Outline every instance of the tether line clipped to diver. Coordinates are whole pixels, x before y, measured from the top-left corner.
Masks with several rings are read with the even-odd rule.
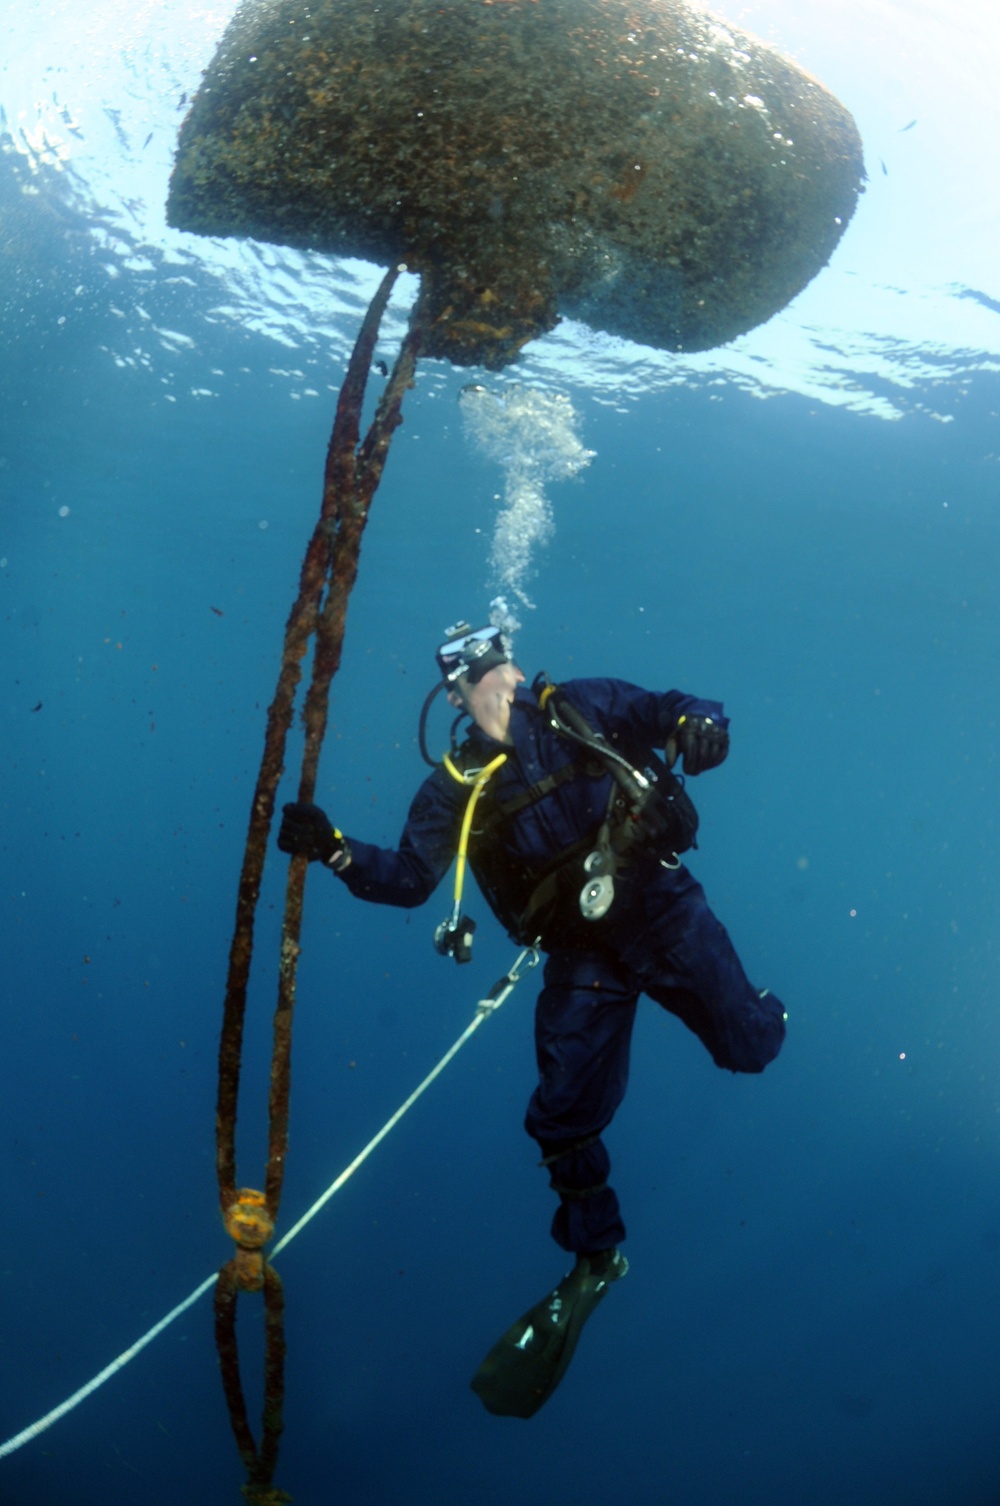
[[[540,954],[534,945],[522,950],[509,970],[477,1004],[475,1015],[462,1033],[415,1089],[351,1162],[277,1243],[271,1253],[271,1260],[285,1249],[357,1170],[442,1072],[476,1031],[507,999],[526,969],[536,967]],[[217,1274],[213,1273],[188,1296],[89,1382],[47,1414],[0,1445],[0,1458],[7,1456],[38,1436],[81,1403],[121,1370],[174,1321],[217,1284]]]

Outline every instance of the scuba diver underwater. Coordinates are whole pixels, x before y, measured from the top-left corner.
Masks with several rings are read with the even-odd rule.
[[[585,1322],[628,1265],[619,1248],[626,1234],[602,1138],[626,1092],[632,1031],[639,995],[646,994],[695,1033],[721,1069],[758,1074],[782,1049],[786,1016],[779,998],[750,984],[732,944],[680,855],[696,845],[697,813],[673,764],[695,778],[724,762],[730,743],[722,704],[676,691],[652,692],[614,678],[575,679],[555,686],[541,673],[528,690],[507,634],[493,624],[474,629],[463,621],[448,630],[436,656],[441,678],[425,701],[420,722],[420,751],[433,770],[415,794],[397,850],[381,848],[343,834],[316,804],[285,804],[278,846],[327,865],[357,898],[407,908],[424,904],[457,858],[454,905],[434,935],[438,951],[468,962],[475,925],[462,911],[462,889],[467,865],[497,919],[518,945],[545,954],[544,982],[536,1004],[535,1033],[538,1079],[524,1118],[559,1201],[550,1230],[557,1244],[576,1259],[568,1274],[500,1338],[481,1365],[471,1385],[491,1413],[528,1418],[544,1404],[566,1372]],[[441,690],[458,713],[448,753],[437,763],[427,754],[427,711]],[[455,740],[462,718],[470,719],[463,741]]]

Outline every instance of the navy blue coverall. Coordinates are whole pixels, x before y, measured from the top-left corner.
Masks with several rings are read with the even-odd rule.
[[[626,1092],[631,1034],[638,998],[643,992],[685,1023],[702,1041],[718,1066],[737,1072],[760,1072],[779,1052],[785,1031],[782,1002],[750,984],[726,931],[708,907],[702,888],[684,866],[668,866],[647,854],[630,863],[630,880],[601,921],[585,922],[575,903],[556,933],[546,935],[544,985],[536,1005],[535,1035],[539,1080],[528,1106],[525,1127],[538,1143],[560,1201],[551,1230],[556,1242],[570,1252],[595,1252],[617,1244],[626,1236],[617,1198],[607,1180],[611,1163],[601,1137]],[[412,803],[398,850],[382,849],[349,837],[352,863],[338,876],[359,898],[408,908],[424,903],[451,867],[469,791],[441,768],[424,780]],[[672,691],[658,694],[612,678],[563,681],[559,689],[591,725],[641,769],[674,732],[681,716],[708,716],[727,727],[721,704]],[[535,876],[571,847],[594,834],[607,812],[611,775],[581,768],[502,822],[503,857],[518,872]],[[511,748],[471,726],[465,761],[482,767],[502,750],[509,755],[486,788],[501,803],[581,759],[580,750],[550,726],[532,693],[520,687],[510,710]],[[520,943],[516,917],[497,909],[498,918]],[[475,838],[468,859],[476,872]]]

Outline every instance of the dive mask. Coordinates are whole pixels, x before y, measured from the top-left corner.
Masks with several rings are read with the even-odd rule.
[[[436,659],[445,683],[451,687],[463,675],[473,684],[477,684],[492,668],[511,661],[511,642],[507,635],[491,624],[474,630],[466,622],[462,621],[446,629],[445,640],[436,652]]]

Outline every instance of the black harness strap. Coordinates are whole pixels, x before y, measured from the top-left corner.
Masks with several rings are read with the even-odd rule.
[[[595,835],[591,834],[562,852],[549,864],[532,891],[522,913],[520,924],[522,930],[530,930],[536,921],[548,907],[557,901],[565,882],[565,876],[568,870],[575,872],[577,863],[594,847]]]
[[[516,813],[539,800],[581,772],[579,766],[572,760],[555,772],[546,776],[525,790],[504,800],[494,798],[483,826],[478,830],[486,830],[498,821]]]

